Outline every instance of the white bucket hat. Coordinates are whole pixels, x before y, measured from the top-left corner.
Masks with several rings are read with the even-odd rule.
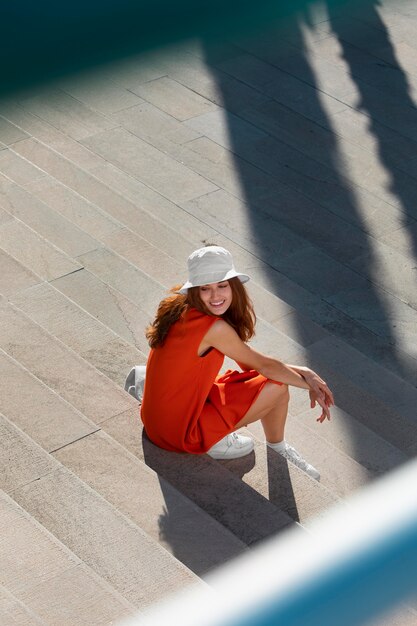
[[[195,250],[188,258],[187,263],[188,267],[189,279],[181,288],[178,293],[186,295],[189,288],[228,280],[234,277],[238,277],[243,284],[251,278],[248,275],[237,272],[234,267],[232,255],[225,248],[218,246],[208,246]]]

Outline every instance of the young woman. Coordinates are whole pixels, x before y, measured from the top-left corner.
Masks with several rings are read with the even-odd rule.
[[[247,454],[253,450],[253,439],[234,433],[237,429],[258,420],[262,422],[267,445],[316,479],[320,478],[319,472],[302,458],[298,452],[285,441],[284,432],[289,400],[288,386],[300,387],[309,391],[312,409],[317,403],[322,407],[318,422],[330,419],[330,408],[334,403],[332,394],[326,383],[310,368],[285,364],[250,347],[247,342],[254,335],[255,315],[244,284],[250,277],[235,270],[231,254],[222,247],[210,245],[193,252],[188,259],[189,280],[160,303],[154,322],[147,330],[147,336],[151,349],[146,368],[146,378],[141,410],[141,415],[147,435],[157,445],[168,450],[196,454],[207,453],[215,459],[236,458]],[[242,370],[219,375],[225,355],[234,360]]]

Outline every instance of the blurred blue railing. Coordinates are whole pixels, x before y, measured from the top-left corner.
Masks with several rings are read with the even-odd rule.
[[[163,624],[189,626],[349,626],[363,624],[409,597],[417,588],[417,462],[413,461],[363,490],[350,499],[341,503],[329,511],[326,516],[310,524],[307,529],[297,527],[263,544],[245,556],[222,568],[205,580],[209,585],[186,591],[157,606],[145,616],[127,622],[128,626],[159,626]]]

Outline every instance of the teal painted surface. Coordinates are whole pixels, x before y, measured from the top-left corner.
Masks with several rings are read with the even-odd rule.
[[[225,622],[220,621],[217,626],[361,626],[390,610],[416,592],[417,584],[417,524],[415,519],[410,519],[407,527],[395,530],[393,534],[341,563],[333,569],[329,569],[322,575],[309,580],[307,584],[295,588],[292,594],[276,602],[270,597],[270,601],[258,606],[249,615]]]
[[[73,70],[77,68],[102,62],[187,37],[220,38],[252,31],[269,25],[292,13],[305,9],[311,4],[317,4],[306,0],[230,0],[225,2],[220,0],[177,0],[173,2],[166,0],[106,0],[74,1],[63,3],[47,0],[15,0],[8,2],[3,0],[0,4],[1,35],[0,40],[0,50],[1,90],[5,90]],[[346,3],[341,0],[332,0],[335,5]]]

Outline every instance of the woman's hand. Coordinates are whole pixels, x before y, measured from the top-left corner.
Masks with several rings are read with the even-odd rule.
[[[330,407],[326,402],[325,395],[318,396],[314,390],[310,389],[309,392],[310,400],[310,404],[311,408],[315,408],[316,404],[318,404],[322,407],[322,411],[320,416],[318,417],[316,421],[322,423],[326,418],[329,420],[331,419],[330,412]]]
[[[313,409],[318,403],[322,408],[322,412],[317,421],[321,423],[326,419],[330,420],[330,407],[334,405],[334,396],[324,380],[316,373],[308,368],[303,367],[298,369],[299,373],[303,376],[310,388],[309,392],[310,398],[310,405]]]

